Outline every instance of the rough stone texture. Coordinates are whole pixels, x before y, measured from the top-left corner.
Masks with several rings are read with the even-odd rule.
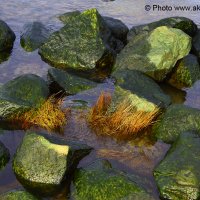
[[[115,58],[115,50],[117,50],[119,41],[113,37],[105,21],[100,15],[96,9],[91,9],[85,11],[78,16],[71,18],[69,23],[68,23],[62,28],[58,31],[52,34],[44,45],[41,46],[39,52],[43,59],[51,64],[56,67],[69,68],[83,70],[90,70],[96,68],[104,68],[108,69],[113,66]]]
[[[200,198],[200,187],[199,189],[200,181],[200,173],[199,169],[200,161],[200,139],[198,135],[193,132],[186,132],[181,134],[176,142],[174,143],[164,159],[154,170],[154,176],[160,192],[161,199],[185,200],[196,200]]]
[[[112,169],[110,163],[107,161],[98,161],[93,163],[87,167],[78,169],[75,174],[73,182],[74,188],[71,195],[73,199],[78,200],[90,200],[88,199],[97,200],[119,200],[117,199],[124,200],[143,199],[148,200],[153,199],[144,189],[137,184],[129,177],[125,174],[114,169]]]
[[[30,52],[35,50],[39,48],[48,38],[50,34],[50,32],[42,23],[38,22],[34,22],[32,23],[26,24],[22,33],[21,32],[21,37],[20,41],[21,45],[26,51]]]
[[[113,74],[117,81],[116,83],[120,86],[116,92],[117,99],[122,99],[120,98],[126,99],[127,96],[130,96],[130,99],[132,99],[132,103],[136,104],[138,108],[141,106],[147,110],[152,109],[150,108],[155,108],[155,106],[162,107],[166,108],[171,102],[171,100],[169,96],[165,94],[159,86],[154,80],[142,73],[138,71],[132,70],[127,70],[116,70]],[[119,100],[119,102],[121,101],[123,100]]]
[[[141,71],[150,76],[154,79],[158,81],[162,81],[166,76],[173,68],[178,60],[186,56],[190,52],[191,48],[191,38],[181,30],[167,27],[165,26],[155,28],[152,32],[140,34],[135,37],[133,37],[117,57],[116,63],[114,69],[124,69],[137,70]]]
[[[0,199],[3,200],[40,200],[40,199],[25,191],[20,191],[20,190],[18,191],[13,191],[0,195]]]
[[[159,118],[157,122],[153,127],[153,134],[154,132],[156,138],[162,140],[167,143],[171,143],[174,142],[181,133],[187,131],[196,130],[200,131],[200,110],[183,105],[179,104],[176,104],[169,106],[165,113]]]
[[[50,82],[50,84],[53,84],[55,90],[55,86],[57,88],[58,92],[60,91],[64,91],[68,94],[74,95],[75,94],[82,91],[90,89],[97,86],[97,84],[92,81],[89,80],[69,73],[58,69],[52,68],[48,70],[48,75]]]
[[[77,163],[79,161],[90,152],[91,148],[85,145],[74,143],[67,142],[60,139],[53,139],[55,138],[44,134],[37,134],[33,132],[28,132],[25,136],[15,155],[13,162],[13,169],[18,179],[22,184],[26,188],[42,194],[48,195],[52,194],[58,190],[65,179],[67,174],[70,174]]]
[[[10,28],[4,21],[0,20],[0,55],[2,51],[4,51],[12,49],[15,38],[16,37],[14,33]]]
[[[6,118],[10,116],[16,112],[26,110],[35,107],[40,106],[47,98],[49,94],[49,90],[46,82],[40,77],[36,75],[31,74],[27,74],[18,77],[10,81],[9,81],[0,87],[0,117],[5,118]]]
[[[193,50],[196,56],[200,59],[200,30],[199,28],[196,34],[193,39]]]
[[[200,68],[197,57],[191,54],[189,54],[189,55],[185,57],[177,63],[176,67],[175,67],[171,76],[167,82],[171,85],[179,89],[187,87],[191,87],[196,81],[200,79]]]
[[[191,20],[187,18],[183,17],[171,17],[169,18],[165,18],[158,21],[153,22],[148,24],[136,26],[131,28],[128,34],[128,40],[129,40],[134,36],[135,36],[144,32],[149,32],[153,30],[158,27],[163,26],[165,26],[173,28],[177,28],[181,30],[187,34],[192,37],[196,34],[197,30],[197,25]]]
[[[80,11],[76,10],[77,11],[68,12],[63,14],[58,17],[60,21],[61,21],[65,24],[67,24],[71,22],[69,21],[75,17],[79,16],[81,13]]]
[[[9,151],[0,140],[0,170],[6,165],[9,160],[10,156]]]

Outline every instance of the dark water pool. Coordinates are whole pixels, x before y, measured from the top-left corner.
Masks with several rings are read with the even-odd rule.
[[[157,4],[161,6],[170,5],[180,5],[193,6],[198,4],[199,0],[189,0],[176,1],[164,0],[150,1],[140,0],[118,0],[111,2],[105,2],[98,0],[33,0],[0,0],[0,19],[6,21],[14,31],[17,37],[15,43],[12,53],[8,60],[0,64],[0,83],[4,83],[13,78],[22,74],[29,73],[33,73],[41,76],[46,79],[47,71],[50,66],[42,61],[37,51],[30,53],[25,52],[20,46],[20,33],[25,23],[33,21],[39,21],[43,22],[55,30],[63,25],[57,19],[58,15],[68,11],[79,10],[81,11],[90,8],[96,7],[102,15],[109,16],[120,19],[129,27],[154,21],[165,17],[176,16],[184,16],[193,19],[196,24],[200,25],[200,12],[191,12],[187,11],[183,12],[145,11],[145,5],[150,5]],[[63,137],[71,140],[82,141],[96,149],[91,154],[81,161],[80,166],[85,165],[95,158],[105,158],[111,161],[114,166],[122,170],[144,176],[149,180],[146,186],[151,188],[154,192],[155,197],[158,198],[158,194],[153,180],[152,171],[156,164],[162,159],[169,147],[169,145],[159,142],[153,142],[148,139],[138,140],[119,142],[109,138],[104,138],[97,136],[88,128],[83,115],[79,110],[73,110],[67,124]],[[0,194],[9,190],[22,187],[16,179],[12,171],[12,157],[24,134],[24,131],[6,131],[5,134],[0,135],[0,140],[9,148],[11,155],[11,159],[3,171],[0,172]],[[197,82],[192,88],[184,91],[177,90],[169,86],[163,85],[162,87],[167,93],[171,95],[173,102],[180,103],[184,103],[191,106],[199,108],[200,102],[200,82]],[[98,97],[102,90],[112,88],[112,84],[102,84],[93,90],[69,97],[65,98],[64,106],[69,105],[73,100],[80,99],[89,101],[92,105]],[[56,199],[66,199],[64,193],[59,195]],[[196,97],[194,101],[194,95]]]

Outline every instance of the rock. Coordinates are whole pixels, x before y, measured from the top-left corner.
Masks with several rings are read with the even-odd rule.
[[[48,38],[50,34],[50,32],[42,23],[38,22],[32,22],[34,23],[29,23],[24,26],[24,29],[22,33],[21,34],[20,42],[22,47],[27,51],[30,52],[35,50],[39,48]]]
[[[119,41],[112,37],[112,34],[103,18],[100,15],[96,9],[91,9],[85,11],[78,16],[74,17],[62,28],[58,31],[52,34],[47,41],[40,47],[39,52],[43,59],[51,64],[56,67],[61,67],[64,69],[72,68],[78,70],[89,70],[97,68],[104,68],[109,69],[112,67],[115,60],[115,50],[117,50]]]
[[[175,104],[170,106],[169,106],[165,113],[160,117],[153,127],[153,134],[154,132],[156,138],[161,140],[167,143],[171,143],[174,142],[181,133],[187,131],[196,130],[200,131],[200,110],[183,105],[179,104]]]
[[[178,88],[179,89],[187,87],[191,87],[196,81],[200,79],[200,68],[197,57],[191,54],[189,54],[189,55],[185,57],[177,63],[176,67],[174,69],[172,74],[167,82],[174,87]]]
[[[171,100],[169,96],[165,94],[159,86],[154,80],[149,77],[138,71],[132,70],[127,70],[129,69],[125,70],[116,70],[113,74],[113,75],[117,80],[117,85],[121,86],[115,91],[118,101],[119,100],[120,103],[122,100],[120,96],[124,99],[126,99],[128,95],[132,100],[131,101],[131,102],[136,104],[138,108],[144,108],[146,111],[150,109],[151,111],[157,106],[162,108],[166,108],[171,102]]]
[[[140,34],[132,38],[122,51],[118,54],[116,62],[114,69],[121,69],[138,70],[143,72],[158,81],[163,81],[168,73],[170,73],[173,68],[178,60],[186,56],[190,52],[191,46],[191,38],[181,30],[167,27],[165,26],[155,28],[152,32]]]
[[[51,195],[58,191],[65,180],[67,175],[69,176],[79,161],[91,151],[91,148],[86,145],[82,145],[80,144],[62,140],[49,135],[40,133],[36,134],[37,133],[29,131],[25,136],[14,157],[13,164],[13,169],[18,179],[23,186],[28,189],[37,193],[45,195]]]
[[[128,27],[121,21],[120,20],[105,16],[103,16],[103,18],[109,28],[111,32],[114,37],[120,40],[125,44],[127,43],[127,35],[129,31]],[[71,11],[73,12],[68,12],[63,14],[59,16],[59,18],[63,23],[67,25],[70,21],[71,19],[80,15],[81,15],[81,12],[79,11]]]
[[[111,31],[112,35],[116,38],[120,40],[125,44],[127,43],[127,35],[129,31],[128,27],[120,20],[109,17],[103,16],[105,17],[103,17],[108,26]]]
[[[145,190],[129,177],[126,174],[113,169],[108,161],[102,160],[104,161],[97,161],[86,167],[80,168],[76,171],[75,176],[73,181],[74,189],[71,194],[72,199],[79,200],[84,200],[88,199],[97,200],[114,200],[121,199],[121,200],[125,199],[129,200],[134,199],[143,199],[148,200],[153,199]]]
[[[27,74],[18,77],[10,81],[9,81],[2,86],[0,88],[0,117],[2,118],[6,118],[19,111],[24,111],[31,108],[39,106],[46,100],[49,94],[49,90],[47,85],[45,81],[40,77],[36,75],[31,74]]]
[[[73,95],[79,92],[90,89],[97,86],[97,84],[92,81],[80,77],[58,69],[52,68],[48,70],[48,75],[50,82],[50,84],[53,84],[53,89],[57,88],[57,91],[55,92],[63,91],[67,93],[68,94]]]
[[[10,158],[9,150],[6,148],[2,142],[0,142],[0,170],[6,165]]]
[[[187,34],[192,37],[196,34],[197,30],[197,25],[191,20],[187,18],[183,17],[171,17],[169,18],[165,18],[158,21],[143,25],[141,25],[134,27],[131,28],[128,34],[128,40],[129,40],[133,37],[137,35],[141,34],[145,32],[150,32],[155,29],[161,26],[166,26],[172,28],[177,28],[181,30]]]
[[[40,199],[36,197],[29,193],[25,191],[20,190],[16,190],[16,191],[7,192],[7,193],[0,195],[0,199],[3,200],[38,200]]]
[[[16,37],[14,33],[10,28],[4,21],[0,20],[0,53],[1,55],[2,51],[10,51],[8,50],[12,49],[14,41]]]
[[[200,187],[199,189],[200,181],[200,173],[199,169],[200,161],[200,139],[198,135],[193,132],[186,132],[181,134],[177,140],[173,145],[165,157],[158,166],[154,169],[154,176],[162,199],[185,200],[191,199],[192,200],[196,200],[200,198]]]
[[[193,50],[196,56],[200,59],[200,30],[199,28],[196,34],[193,39],[193,43],[192,41],[193,45]]]

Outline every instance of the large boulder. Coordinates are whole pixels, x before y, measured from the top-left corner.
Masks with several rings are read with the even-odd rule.
[[[35,50],[39,48],[48,38],[50,34],[50,30],[45,27],[42,23],[38,22],[33,22],[25,25],[23,29],[24,29],[22,33],[21,34],[20,42],[22,47],[27,51],[30,52]]]
[[[129,40],[133,37],[144,32],[150,32],[158,27],[162,26],[166,26],[172,28],[177,28],[181,30],[187,34],[192,37],[196,34],[197,30],[197,25],[191,20],[187,18],[183,17],[172,17],[168,18],[165,18],[158,21],[153,22],[148,24],[141,25],[134,27],[131,28],[128,34],[128,40]]]
[[[199,63],[197,57],[191,54],[189,54],[189,55],[180,60],[176,65],[172,72],[172,74],[168,80],[166,81],[171,85],[179,89],[183,88],[190,87],[198,80],[200,79],[200,68]]]
[[[49,195],[53,194],[59,190],[62,184],[65,180],[67,175],[69,176],[80,160],[90,152],[91,148],[86,145],[74,143],[69,141],[65,141],[61,139],[58,139],[52,136],[52,137],[47,134],[40,133],[36,134],[37,133],[29,131],[25,136],[14,157],[13,164],[13,169],[18,179],[24,187],[28,189],[44,195]]]
[[[14,41],[16,37],[14,33],[10,28],[4,21],[0,20],[0,53],[1,55],[2,51],[6,51],[12,49]]]
[[[5,118],[9,117],[19,111],[25,111],[31,108],[40,106],[47,98],[49,94],[49,91],[47,83],[40,77],[36,75],[31,74],[27,74],[18,77],[10,81],[9,81],[0,87],[0,116],[1,118]]]
[[[119,41],[113,37],[109,28],[104,20],[101,16],[96,9],[90,9],[85,11],[79,15],[71,18],[69,22],[62,28],[58,31],[52,34],[47,41],[40,47],[39,52],[43,59],[50,63],[56,67],[61,67],[64,69],[70,68],[78,70],[89,70],[97,68],[104,68],[108,69],[112,67],[115,59],[115,50],[117,50]]]
[[[116,92],[116,100],[120,102],[122,101],[122,98],[125,99],[129,96],[131,100],[131,102],[135,104],[138,108],[141,107],[145,108],[148,110],[154,109],[156,107],[154,106],[162,107],[166,108],[171,102],[171,100],[169,96],[165,94],[156,82],[152,79],[141,72],[135,70],[131,70],[127,69],[128,70],[116,70],[113,74],[117,81],[117,85],[121,87],[116,87],[115,94]]]
[[[122,51],[118,54],[116,62],[114,69],[125,69],[136,70],[141,71],[150,76],[154,79],[158,81],[163,81],[173,68],[178,60],[186,56],[190,52],[191,48],[191,38],[181,30],[173,28],[169,28],[164,26],[155,29],[149,33],[143,33],[136,36],[132,38]]]
[[[17,190],[15,191],[11,191],[4,194],[0,195],[0,199],[3,200],[38,200],[40,199],[27,192],[22,190]]]
[[[169,106],[165,113],[161,115],[161,116],[158,120],[153,127],[153,134],[154,132],[156,138],[161,140],[167,143],[171,143],[174,142],[181,133],[187,131],[196,130],[200,131],[200,110],[193,108],[180,104],[175,104],[170,106]]]
[[[53,68],[52,68],[48,70],[48,74],[50,85],[52,85],[52,89],[56,90],[55,92],[63,91],[68,94],[73,95],[79,92],[93,88],[97,86],[97,84],[92,81],[69,73],[59,69]]]
[[[143,199],[148,200],[153,199],[146,191],[133,180],[124,173],[111,168],[111,164],[107,161],[103,160],[104,161],[97,161],[84,168],[79,168],[75,173],[73,183],[74,189],[71,193],[72,199],[77,200],[90,200],[88,199],[97,200],[124,200]]]
[[[112,17],[103,16],[104,21],[105,21],[109,28],[111,32],[114,37],[120,40],[125,44],[127,43],[127,35],[129,31],[128,27],[120,20],[112,18]],[[76,17],[80,15],[82,13],[79,11],[71,11],[73,12],[68,12],[63,14],[59,16],[59,18],[64,24],[68,24],[73,17]]]
[[[199,169],[200,161],[200,137],[193,132],[185,132],[180,135],[177,141],[173,144],[171,148],[165,157],[155,169],[154,172],[154,176],[162,199],[185,200],[195,200],[200,199],[200,173]]]
[[[0,170],[6,165],[9,160],[10,156],[9,151],[4,145],[4,144],[0,142]]]

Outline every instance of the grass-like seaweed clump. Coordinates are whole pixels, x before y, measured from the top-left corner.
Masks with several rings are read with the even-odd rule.
[[[160,110],[156,107],[153,111],[149,112],[142,111],[138,111],[135,106],[130,104],[127,99],[118,104],[114,110],[115,111],[110,111],[109,108],[112,102],[112,98],[111,94],[104,92],[99,96],[99,97],[96,103],[92,108],[90,112],[88,117],[88,121],[90,126],[97,134],[106,135],[112,136],[121,139],[125,139],[140,133],[143,130],[151,125],[155,120],[158,115]]]

